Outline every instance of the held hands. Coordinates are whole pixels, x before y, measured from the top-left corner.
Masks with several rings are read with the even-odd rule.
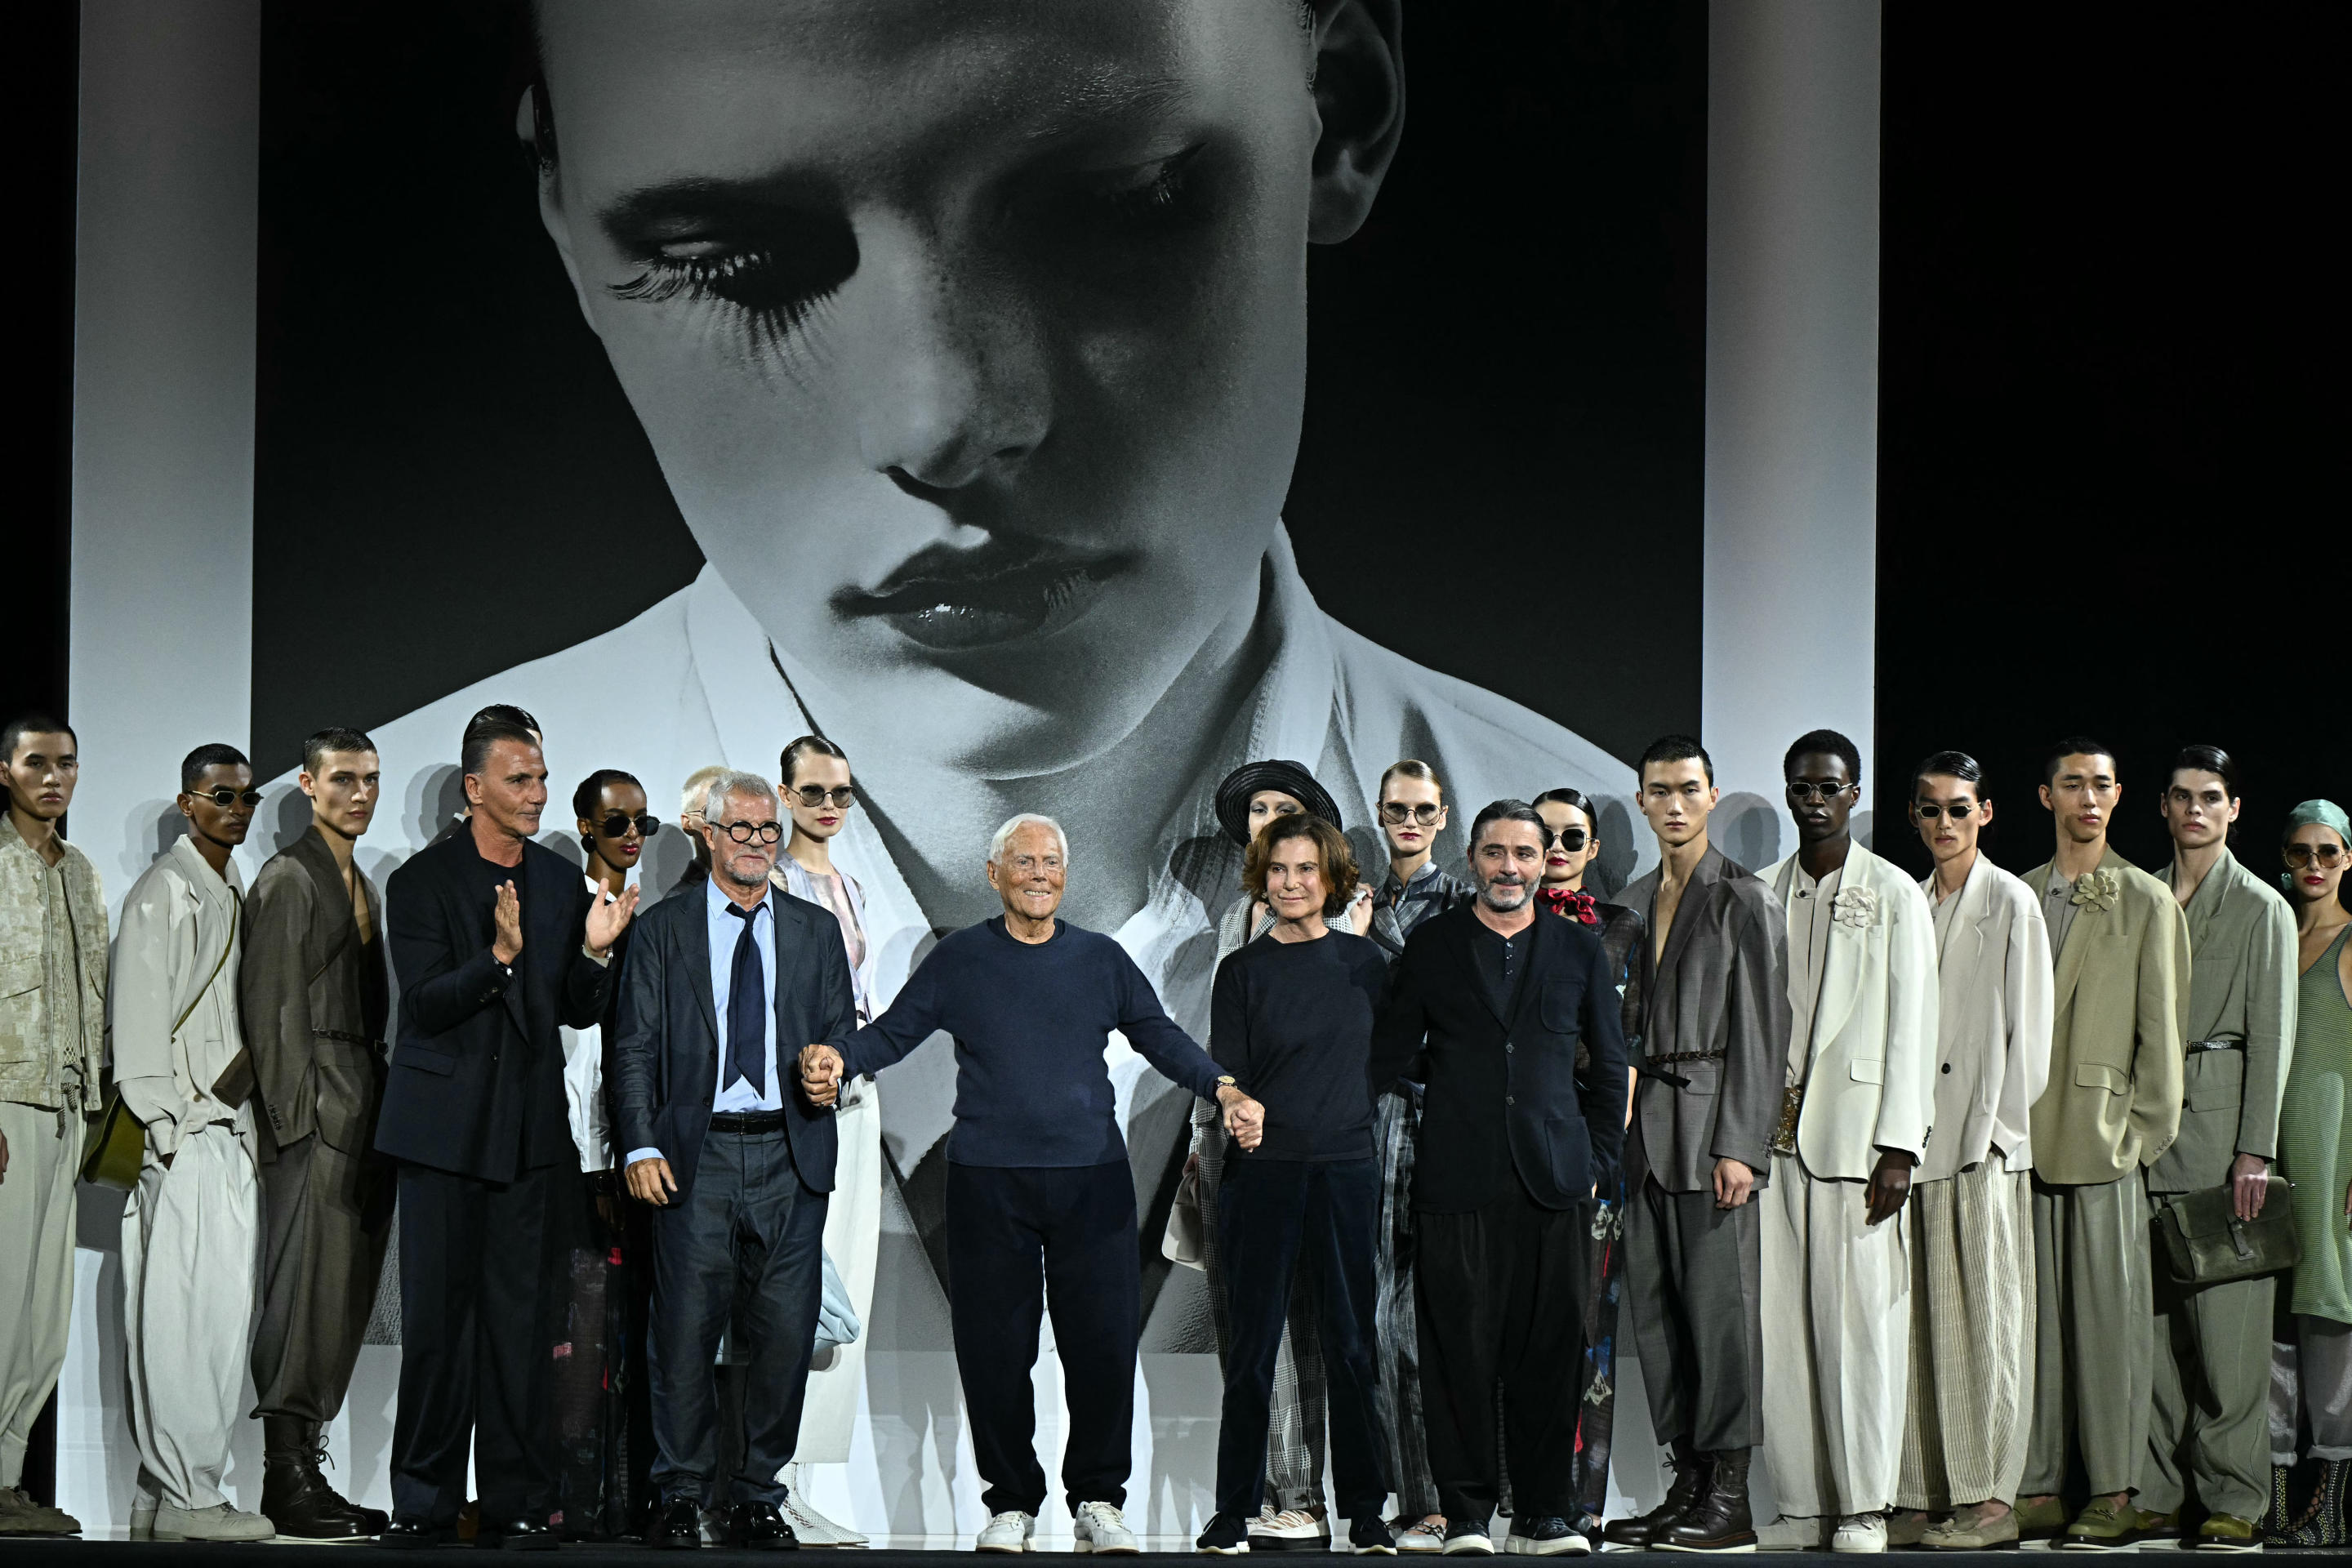
[[[1731,1209],[1742,1206],[1748,1202],[1756,1174],[1755,1171],[1744,1163],[1730,1157],[1721,1157],[1716,1163],[1713,1174],[1713,1185],[1718,1209]]]
[[[1911,1173],[1916,1162],[1910,1152],[1883,1148],[1868,1186],[1866,1223],[1874,1226],[1900,1212],[1907,1199],[1911,1184]]]
[[[829,1108],[837,1102],[845,1064],[839,1051],[830,1045],[819,1043],[805,1046],[798,1057],[798,1067],[803,1092],[814,1105]]]
[[[518,891],[513,880],[508,880],[498,888],[494,914],[495,928],[492,952],[495,959],[502,964],[511,966],[523,948],[523,935]]]
[[[677,1185],[668,1163],[665,1158],[654,1157],[635,1162],[627,1166],[625,1173],[627,1189],[631,1196],[640,1201],[658,1206],[667,1206],[669,1195],[677,1193]]]
[[[1263,1141],[1265,1113],[1263,1106],[1234,1086],[1225,1085],[1218,1088],[1217,1098],[1223,1110],[1223,1121],[1225,1131],[1234,1137],[1244,1151],[1254,1151]]]
[[[2241,1152],[2233,1160],[2230,1176],[2235,1216],[2243,1223],[2258,1219],[2263,1210],[2268,1191],[2268,1162],[2260,1156]]]
[[[639,898],[639,889],[632,885],[616,899],[599,894],[586,918],[585,942],[591,955],[600,959],[605,956],[630,922]]]

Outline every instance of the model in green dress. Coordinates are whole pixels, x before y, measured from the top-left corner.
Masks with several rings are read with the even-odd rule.
[[[2293,1278],[2291,1306],[2295,1317],[2294,1376],[2273,1381],[2281,1394],[2273,1409],[2273,1510],[2267,1540],[2276,1545],[2337,1546],[2347,1544],[2346,1500],[2352,1480],[2352,921],[2342,902],[2344,877],[2352,858],[2352,822],[2330,801],[2310,801],[2297,807],[2289,818],[2284,882],[2297,916],[2300,971],[2296,1037],[2281,1119],[2281,1171],[2295,1186],[2295,1217],[2303,1251]],[[2323,1461],[2323,1479],[2306,1511],[2296,1521],[2286,1521],[2285,1485],[2302,1416],[2308,1416],[2313,1440],[2309,1453]]]

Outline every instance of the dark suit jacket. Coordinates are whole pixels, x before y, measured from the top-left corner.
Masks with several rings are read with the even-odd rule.
[[[524,1171],[559,1163],[571,1151],[559,1026],[586,1027],[599,1021],[610,984],[610,972],[583,949],[589,899],[578,869],[551,851],[529,842],[514,873],[525,941],[508,981],[493,959],[495,885],[468,833],[435,843],[413,856],[386,882],[386,926],[400,1000],[397,1037],[375,1142],[378,1150],[399,1159],[489,1182],[507,1183]]]
[[[637,918],[624,974],[614,1038],[614,1147],[619,1157],[639,1148],[658,1148],[683,1194],[690,1188],[709,1123],[716,1090],[720,1040],[711,979],[706,886],[700,880],[682,888]],[[778,1072],[785,1078],[783,1100],[789,1144],[801,1178],[814,1192],[833,1191],[838,1138],[831,1109],[814,1106],[799,1093],[793,1065],[801,1047],[814,1042],[842,1047],[856,1026],[852,981],[837,920],[829,910],[772,889],[769,898],[774,930]]]
[[[1659,957],[1654,934],[1660,873],[1654,869],[1622,891],[1619,900],[1643,917],[1646,933],[1635,951],[1643,1017],[1636,1149],[1627,1175],[1635,1186],[1648,1173],[1667,1192],[1709,1191],[1716,1160],[1728,1156],[1752,1167],[1759,1189],[1769,1175],[1769,1142],[1781,1112],[1792,1024],[1787,978],[1787,918],[1768,885],[1710,846],[1692,872]],[[1654,1058],[1694,1053],[1705,1058],[1666,1063]]]
[[[375,890],[363,876],[358,879],[378,941],[363,949],[347,888],[333,853],[315,826],[263,866],[246,905],[246,928],[238,977],[243,1034],[257,1075],[259,1106],[268,1127],[259,1146],[264,1160],[315,1132],[337,1151],[358,1155],[372,1148],[386,1069],[381,1054],[389,995],[383,912]]]
[[[1538,1205],[1559,1211],[1584,1201],[1596,1183],[1613,1189],[1624,1124],[1625,1056],[1616,979],[1599,937],[1580,925],[1541,914],[1508,1017],[1495,1010],[1472,946],[1476,911],[1465,905],[1430,918],[1412,933],[1394,970],[1391,997],[1375,1024],[1371,1071],[1376,1094],[1402,1076],[1425,1084],[1412,1205],[1423,1212],[1458,1213],[1476,1209],[1498,1194],[1513,1169]],[[1590,1074],[1580,1086],[1577,1066],[1580,1043],[1589,1051]]]

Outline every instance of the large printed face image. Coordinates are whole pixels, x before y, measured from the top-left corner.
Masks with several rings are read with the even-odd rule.
[[[1406,140],[1405,17],[1394,0],[544,0],[505,115],[529,154],[539,237],[644,440],[701,567],[615,626],[520,664],[477,656],[437,700],[303,719],[369,723],[402,794],[368,844],[397,855],[446,822],[460,728],[486,702],[520,703],[541,719],[556,795],[598,766],[629,769],[659,807],[690,772],[713,763],[772,773],[786,739],[823,733],[851,758],[860,797],[834,858],[864,890],[876,1001],[885,1003],[937,934],[995,911],[981,867],[991,829],[1016,810],[1058,817],[1073,846],[1066,917],[1119,937],[1180,1023],[1204,1039],[1219,914],[1237,895],[1238,856],[1212,809],[1216,781],[1246,759],[1290,756],[1317,773],[1371,866],[1379,775],[1400,757],[1432,763],[1465,822],[1486,799],[1572,785],[1602,803],[1603,862],[1621,881],[1636,859],[1626,755],[1635,730],[1687,724],[1696,691],[1685,658],[1653,664],[1644,694],[1602,678],[1616,647],[1604,602],[1642,586],[1604,581],[1610,519],[1547,516],[1542,474],[1502,512],[1465,486],[1461,508],[1399,517],[1344,480],[1310,486],[1310,255],[1380,241],[1381,196]],[[1413,241],[1424,287],[1465,296],[1442,311],[1341,280],[1343,377],[1383,334],[1444,313],[1479,321],[1481,277],[1542,277],[1525,257],[1475,247],[1549,247],[1561,216],[1542,182],[1556,150],[1490,142],[1483,186],[1523,201],[1476,240],[1438,232]],[[501,609],[627,564],[558,512],[425,552],[396,574],[450,584],[446,622],[408,619],[404,642],[495,644]],[[298,451],[318,416],[299,406],[335,377],[277,328],[266,297],[259,521],[331,511],[333,433]],[[880,1084],[886,1140],[915,1231],[932,1242],[955,1067],[940,1039]],[[1172,1183],[1183,1098],[1114,1044],[1115,1075],[1147,1222]],[[1466,429],[1564,423],[1526,384],[1465,384],[1439,375],[1417,390]],[[265,284],[311,267],[296,185],[265,171]],[[1691,454],[1688,516],[1654,540],[1657,564],[1689,563],[1696,539],[1696,400],[1689,430],[1668,417],[1659,449]],[[276,7],[266,84],[330,57],[305,30],[334,26]],[[1464,679],[1502,666],[1543,712]],[[1197,1310],[1169,1303],[1160,1342],[1196,1342]],[[1345,471],[1364,436],[1325,433],[1323,471]],[[1660,616],[1696,648],[1696,585]],[[505,578],[482,616],[457,608],[484,573]],[[676,846],[647,857],[650,896],[676,875]],[[1579,622],[1601,628],[1580,658],[1558,639]],[[1545,714],[1605,715],[1603,742]],[[448,460],[430,441],[399,450],[401,465]],[[486,480],[481,447],[446,488]]]

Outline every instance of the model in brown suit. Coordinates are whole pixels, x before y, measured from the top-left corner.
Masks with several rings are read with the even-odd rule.
[[[313,803],[313,826],[262,868],[250,898],[240,988],[245,1038],[254,1059],[264,1118],[258,1130],[264,1229],[261,1313],[250,1357],[267,1452],[262,1508],[280,1536],[331,1540],[372,1536],[385,1528],[385,1514],[348,1502],[322,1477],[323,1429],[341,1406],[376,1296],[394,1205],[390,1166],[373,1149],[383,1084],[389,988],[377,894],[352,860],[379,799],[378,757],[369,738],[354,730],[328,730],[309,739],[299,784]]]

